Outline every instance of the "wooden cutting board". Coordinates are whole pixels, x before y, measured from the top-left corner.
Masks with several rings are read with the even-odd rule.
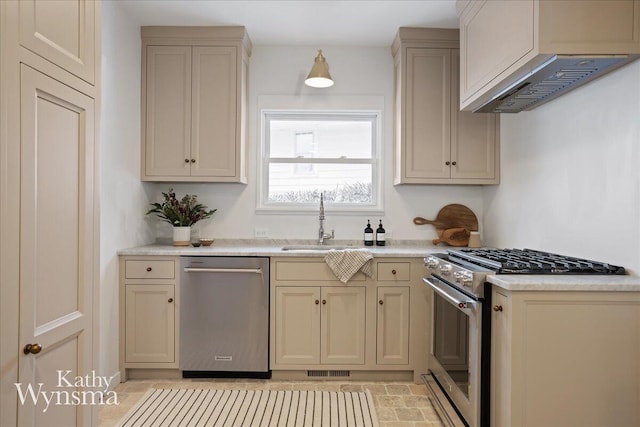
[[[460,204],[450,204],[441,208],[434,220],[427,220],[421,217],[417,217],[413,219],[413,223],[420,225],[427,224],[431,224],[435,226],[439,237],[441,237],[444,230],[455,228],[465,228],[470,231],[478,231],[479,229],[477,217],[468,207]]]
[[[444,230],[440,238],[432,240],[432,244],[436,245],[440,243],[445,243],[451,246],[468,246],[470,235],[470,231],[465,228],[453,228]]]

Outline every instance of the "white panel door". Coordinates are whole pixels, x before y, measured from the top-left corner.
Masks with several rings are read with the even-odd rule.
[[[236,131],[238,118],[236,114],[237,108],[237,55],[235,47],[221,47],[202,46],[193,48],[193,63],[191,157],[196,162],[191,165],[191,176],[228,177],[236,177],[239,172],[235,162],[239,156]]]
[[[30,50],[88,82],[92,84],[95,82],[95,10],[96,6],[94,0],[20,0],[20,44]]]
[[[322,287],[321,341],[321,364],[365,364],[365,287]]]
[[[89,375],[93,369],[92,296],[94,269],[94,228],[100,226],[94,222],[94,100],[26,66],[21,67],[21,128],[20,195],[20,254],[19,336],[21,349],[30,344],[38,344],[43,349],[19,355],[19,382],[25,385],[42,383],[45,391],[76,391],[59,380],[61,372],[71,371],[65,377],[72,381],[75,376]],[[18,407],[18,425],[62,426],[91,425],[91,406],[52,405],[44,412],[45,402],[41,398],[36,405],[28,400]]]

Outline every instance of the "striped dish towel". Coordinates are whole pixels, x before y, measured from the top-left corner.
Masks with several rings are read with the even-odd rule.
[[[371,261],[373,257],[372,253],[366,249],[353,249],[337,250],[331,249],[326,255],[324,259],[327,264],[339,280],[345,284],[350,278],[360,270],[369,277],[373,277]]]

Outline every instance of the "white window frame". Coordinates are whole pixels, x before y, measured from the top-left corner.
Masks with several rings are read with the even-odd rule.
[[[335,214],[361,214],[366,213],[383,214],[381,145],[382,111],[358,109],[350,110],[308,110],[295,108],[286,110],[280,109],[262,109],[260,113],[261,121],[261,133],[258,165],[259,165],[257,201],[256,213],[281,213],[285,214],[298,213],[317,214],[319,203],[292,203],[268,202],[269,163],[287,163],[291,164],[302,163],[361,164],[370,164],[372,169],[372,203],[334,204],[325,201],[325,211]],[[338,119],[351,120],[371,120],[372,126],[372,137],[371,158],[360,159],[356,158],[306,158],[302,159],[290,158],[269,158],[269,123],[270,119],[297,119],[320,120]]]

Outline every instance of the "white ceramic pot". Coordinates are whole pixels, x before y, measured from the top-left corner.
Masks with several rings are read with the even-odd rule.
[[[173,227],[173,246],[190,246],[191,230],[191,226],[183,226],[181,227]]]

